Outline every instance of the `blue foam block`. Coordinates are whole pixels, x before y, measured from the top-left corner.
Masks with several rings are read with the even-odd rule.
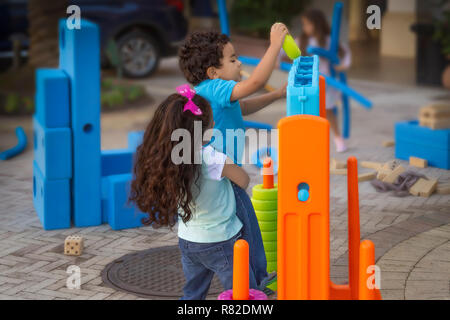
[[[70,128],[44,128],[39,122],[36,117],[33,117],[33,129],[34,151],[34,159],[42,172],[46,179],[54,180],[55,179],[68,179],[72,177],[72,149],[71,132]]]
[[[102,224],[108,222],[108,176],[104,177],[102,177],[101,182],[101,202],[102,220]]]
[[[142,143],[144,132],[145,131],[133,131],[128,133],[128,149],[132,150],[136,150],[138,146]]]
[[[58,229],[71,227],[71,219],[70,212],[71,208],[70,187],[70,179],[64,179],[52,180],[46,179],[35,161],[33,161],[33,204],[43,227],[46,230]]]
[[[102,177],[119,174],[131,173],[133,164],[133,154],[134,154],[133,150],[127,149],[119,149],[115,150],[101,150],[101,167]]]
[[[429,165],[440,168],[450,170],[450,129],[434,130],[419,125],[418,121],[405,121],[395,123],[395,156],[400,159],[409,160],[410,156],[426,159]]]
[[[117,230],[142,226],[141,220],[147,216],[132,204],[128,204],[128,199],[130,188],[130,183],[132,178],[132,174],[122,174],[118,175],[107,176],[106,186],[107,184],[107,205],[106,209],[108,222],[113,230]]]
[[[71,123],[73,138],[73,177],[72,182],[73,220],[76,227],[101,225],[101,180],[100,133],[100,66],[99,33],[97,25],[82,19],[80,29],[67,29],[66,19],[61,19],[59,24],[60,44],[60,68],[66,72],[70,79],[70,89]]]
[[[69,90],[69,79],[67,75],[64,71],[57,69],[38,69],[36,72],[36,101],[35,106],[37,118],[43,126],[49,128],[66,127],[70,126]]]
[[[287,91],[287,116],[303,114],[306,114],[319,116],[320,112],[319,95],[319,60],[317,56],[312,57],[300,57],[295,59],[292,67],[289,73]]]

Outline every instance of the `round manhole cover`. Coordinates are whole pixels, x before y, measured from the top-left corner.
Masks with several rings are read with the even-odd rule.
[[[102,278],[104,282],[111,287],[146,298],[180,298],[185,281],[184,275],[182,269],[180,251],[177,245],[164,247],[154,248],[138,252],[125,255],[108,264],[102,272]],[[223,291],[223,287],[215,275],[208,293],[208,298],[216,297]]]

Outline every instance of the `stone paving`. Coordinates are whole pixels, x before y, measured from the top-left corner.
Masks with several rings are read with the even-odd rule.
[[[0,299],[142,299],[136,296],[105,287],[99,274],[106,264],[127,253],[177,243],[176,230],[144,228],[114,231],[107,225],[89,228],[43,231],[32,204],[32,147],[28,146],[26,151],[14,159],[0,162]],[[382,294],[385,299],[450,299],[449,285],[450,281],[450,196],[434,194],[429,198],[408,197],[396,198],[389,194],[377,193],[368,181],[359,183],[361,238],[375,241],[377,262],[381,269],[381,284]],[[394,149],[381,147],[382,141],[392,139],[394,121],[415,118],[420,107],[434,100],[449,96],[448,92],[436,89],[411,87],[363,81],[351,81],[352,85],[374,101],[374,110],[368,111],[354,105],[352,109],[353,130],[348,152],[337,155],[332,149],[332,156],[343,160],[354,154],[359,160],[384,161],[394,159]],[[330,248],[331,260],[331,278],[338,283],[344,283],[347,279],[347,188],[345,176],[331,176]],[[154,110],[154,105],[145,108],[102,114],[102,149],[122,148],[126,146],[126,133],[131,130],[143,130]],[[166,59],[154,77],[142,81],[155,99],[155,104],[172,92],[174,87],[184,82],[174,59]],[[0,151],[14,144],[15,138],[13,134],[15,126],[22,125],[31,138],[31,122],[29,118],[0,118]],[[274,125],[285,114],[285,106],[282,100],[247,118],[252,120],[269,122]],[[63,256],[63,241],[67,235],[78,234],[85,238],[85,251],[81,257]],[[68,276],[66,270],[69,265],[78,265],[82,271],[81,290],[72,290],[65,287]],[[450,171],[435,168],[413,169],[442,181],[450,181]],[[258,171],[252,165],[244,165],[245,169],[250,173],[252,186],[262,181]],[[284,81],[286,74],[275,72],[270,82],[276,87]],[[360,167],[361,172],[370,171]],[[401,165],[408,166],[403,160]]]

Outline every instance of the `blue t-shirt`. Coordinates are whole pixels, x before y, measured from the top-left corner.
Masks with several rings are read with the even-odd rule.
[[[238,83],[232,80],[214,79],[209,79],[203,81],[195,87],[196,93],[208,100],[212,108],[215,127],[220,133],[214,132],[214,139],[211,144],[216,149],[224,153],[237,164],[241,164],[245,146],[245,129],[240,105],[238,100],[234,101],[230,100],[233,88]]]

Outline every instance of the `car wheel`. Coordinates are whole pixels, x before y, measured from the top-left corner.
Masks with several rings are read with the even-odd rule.
[[[140,78],[149,76],[157,69],[160,58],[160,52],[158,42],[150,35],[141,31],[133,31],[128,33],[120,38],[117,43],[118,50],[122,63],[123,72],[125,76],[133,78]]]

